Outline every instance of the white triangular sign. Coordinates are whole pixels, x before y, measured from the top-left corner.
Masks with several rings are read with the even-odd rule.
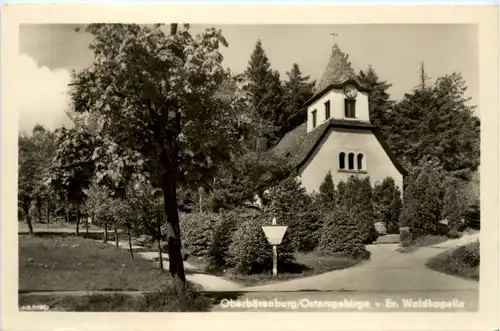
[[[262,226],[262,228],[267,239],[271,245],[280,245],[287,229],[287,226],[282,226],[272,225],[270,226]]]

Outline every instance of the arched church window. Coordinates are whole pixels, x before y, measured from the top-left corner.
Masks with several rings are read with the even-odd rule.
[[[359,170],[363,170],[363,154],[361,153],[360,152],[357,156],[357,169]]]
[[[349,170],[354,170],[354,153],[349,153],[348,158],[348,166]]]
[[[343,152],[342,151],[339,155],[339,169],[345,169],[345,153]]]

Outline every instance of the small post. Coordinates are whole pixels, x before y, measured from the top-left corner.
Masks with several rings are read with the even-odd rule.
[[[277,276],[277,258],[278,260],[277,253],[277,246],[275,243],[273,246],[273,276]],[[272,225],[275,226],[277,225],[276,219],[274,216],[272,220]]]
[[[277,267],[278,261],[277,246],[281,243],[287,228],[287,226],[277,226],[276,218],[272,218],[272,226],[263,226],[262,228],[269,242],[272,246],[273,252],[273,276],[277,276],[278,272],[278,268]]]
[[[278,258],[277,253],[277,245],[273,245],[273,276],[277,276],[278,271],[277,268],[277,262]]]

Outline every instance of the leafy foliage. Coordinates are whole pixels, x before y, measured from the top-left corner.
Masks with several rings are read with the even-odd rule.
[[[302,124],[307,118],[307,111],[304,106],[305,102],[313,96],[313,92],[315,81],[310,81],[310,76],[304,76],[300,69],[298,63],[293,63],[291,70],[285,74],[289,77],[284,83],[283,89],[284,91],[284,106],[282,112],[278,117],[277,124],[280,128],[279,135],[281,137],[287,132]]]
[[[161,25],[143,26],[132,24],[91,24],[86,29],[94,38],[90,46],[94,53],[94,60],[91,66],[74,75],[71,94],[73,106],[76,112],[98,113],[102,121],[99,133],[107,142],[119,147],[125,151],[113,156],[120,165],[128,155],[142,160],[142,174],[147,177],[153,186],[162,190],[165,210],[169,227],[168,236],[171,273],[185,279],[180,250],[180,234],[177,195],[178,184],[197,187],[212,181],[216,169],[230,158],[235,135],[230,105],[216,94],[226,74],[222,66],[222,56],[219,50],[220,46],[228,46],[220,30],[211,28],[193,38],[186,27],[183,31],[172,23],[169,36],[164,31]]]
[[[390,101],[390,96],[386,91],[393,85],[384,81],[380,81],[378,75],[375,71],[372,66],[369,66],[367,70],[359,72],[358,78],[363,85],[368,87],[372,90],[369,95],[369,118],[371,123],[375,126],[383,130],[383,132],[390,130],[387,123],[387,114],[394,105],[394,101]]]
[[[378,235],[374,225],[375,222],[372,198],[372,190],[369,177],[363,178],[363,179],[356,176],[351,176],[345,184],[343,182],[339,182],[337,192],[338,200],[338,204],[350,211],[356,221],[363,243],[370,243],[376,240]]]
[[[43,199],[48,203],[51,196],[50,192],[45,185],[45,179],[49,172],[51,164],[55,151],[55,138],[53,132],[47,130],[42,126],[38,125],[33,128],[31,136],[23,134],[19,135],[18,147],[19,151],[18,170],[19,174],[18,185],[18,202],[30,229],[31,227],[31,220],[29,210],[32,202],[36,202],[38,221],[41,217],[41,210]]]
[[[331,172],[329,171],[326,175],[324,179],[319,188],[319,198],[322,202],[325,208],[329,209],[333,209],[335,205],[336,194],[335,193],[335,188]]]
[[[213,237],[208,252],[208,270],[214,272],[220,272],[229,266],[229,248],[232,242],[234,233],[237,230],[240,219],[245,219],[244,215],[250,212],[241,208],[236,208],[229,211],[224,211],[220,213],[219,221],[215,226],[213,233]],[[256,214],[256,211],[252,212]]]
[[[278,72],[272,69],[268,58],[263,48],[261,40],[258,40],[252,54],[245,73],[249,80],[248,89],[252,99],[252,109],[257,112],[260,118],[270,123],[272,132],[261,132],[257,134],[261,137],[265,137],[269,139],[273,139],[276,132],[279,128],[279,124],[278,120],[283,106],[283,93],[281,81]]]
[[[372,197],[373,201],[375,220],[379,222],[385,222],[387,233],[391,234],[395,234],[399,233],[399,219],[402,207],[401,194],[393,179],[390,177],[386,177],[381,183],[377,183],[374,185]]]
[[[462,230],[462,227],[466,225],[464,221],[464,223],[461,222],[465,219],[465,217],[468,207],[467,196],[465,192],[465,186],[463,182],[455,178],[452,178],[447,180],[444,194],[441,215],[441,219],[447,219],[449,223],[449,228],[456,230]]]
[[[356,223],[353,215],[347,210],[345,206],[340,206],[335,211],[325,216],[323,220],[323,225],[319,242],[318,250],[322,253],[328,255],[341,255],[358,258],[369,257],[369,253],[366,249]]]
[[[265,190],[270,186],[277,184],[289,175],[291,167],[282,157],[279,157],[270,152],[260,153],[254,152],[250,152],[234,159],[231,167],[223,168],[220,171],[220,177],[218,177],[214,187],[212,199],[212,210],[217,211],[222,208],[228,209],[237,207],[253,205],[255,197],[263,198]]]
[[[431,160],[423,162],[411,172],[407,179],[406,188],[403,199],[403,209],[401,215],[401,224],[404,226],[409,226],[414,239],[425,234],[437,234],[441,216],[442,204],[444,193],[445,172],[439,166],[439,161],[435,160]]]
[[[288,225],[288,232],[291,240],[293,241],[299,251],[304,252],[312,252],[318,245],[323,223],[322,212],[314,210],[309,210],[307,211],[287,214],[284,218],[284,222]],[[330,213],[330,211],[325,211],[325,213]]]
[[[291,213],[296,213],[306,211],[310,203],[310,198],[307,194],[305,189],[299,181],[293,177],[289,177],[270,189],[265,196],[265,200],[267,203],[267,211],[278,218]]]
[[[214,244],[212,243],[214,230],[219,220],[218,214],[208,213],[193,213],[189,214],[181,214],[181,225],[183,229],[182,234],[183,246],[190,255],[200,257],[206,257],[210,248]]]
[[[271,217],[267,214],[259,213],[242,215],[238,224],[238,228],[233,236],[233,240],[229,248],[229,253],[228,262],[234,269],[237,273],[247,274],[260,273],[264,271],[268,271],[272,269],[272,247],[268,242],[262,229],[262,225],[269,225]],[[278,249],[278,264],[286,264],[294,261],[294,253],[296,248],[287,231]]]
[[[388,117],[387,128],[384,132],[387,140],[393,151],[407,166],[417,166],[420,161],[430,157],[438,159],[445,171],[453,173],[458,178],[468,179],[471,173],[477,170],[479,164],[480,142],[480,122],[473,112],[474,107],[469,105],[470,100],[464,96],[467,87],[465,82],[460,74],[455,73],[438,78],[434,85],[424,84],[410,93],[405,94],[404,98],[393,108]]]

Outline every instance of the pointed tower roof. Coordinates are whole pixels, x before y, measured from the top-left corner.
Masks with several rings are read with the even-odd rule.
[[[333,84],[338,85],[344,84],[343,83],[348,80],[352,80],[356,81],[360,85],[361,85],[354,71],[347,60],[345,54],[341,52],[338,46],[335,44],[332,49],[332,52],[329,61],[319,82],[316,88],[316,93],[319,93],[327,87]]]

